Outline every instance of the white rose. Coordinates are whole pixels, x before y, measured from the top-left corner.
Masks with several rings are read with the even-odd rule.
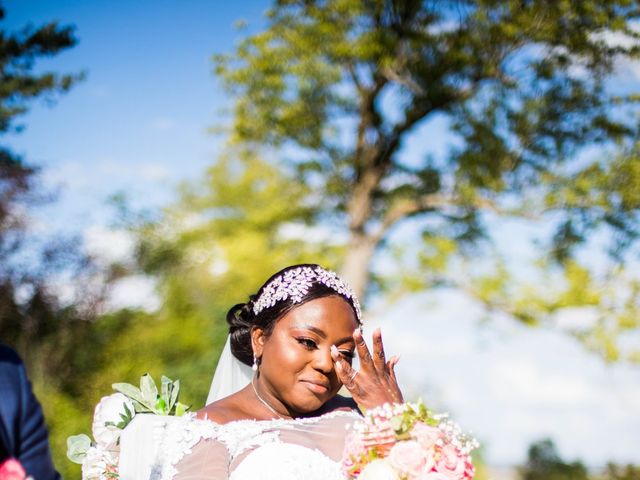
[[[124,395],[120,393],[116,393],[102,398],[95,408],[92,429],[93,436],[97,444],[105,450],[115,450],[122,430],[112,425],[106,425],[107,421],[117,424],[122,421],[121,414],[125,414],[125,404],[132,415],[135,415],[133,403]]]
[[[400,480],[396,472],[390,464],[385,459],[376,459],[365,466],[358,477],[358,480]]]

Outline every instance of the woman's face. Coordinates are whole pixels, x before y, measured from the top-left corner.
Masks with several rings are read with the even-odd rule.
[[[261,395],[278,411],[288,410],[294,417],[315,411],[336,394],[342,385],[337,377],[329,348],[333,345],[348,359],[352,359],[355,346],[352,335],[358,324],[352,307],[341,296],[330,296],[312,300],[293,309],[277,321],[270,335],[266,337],[260,329],[254,330],[252,337],[254,353],[260,358],[259,377]]]

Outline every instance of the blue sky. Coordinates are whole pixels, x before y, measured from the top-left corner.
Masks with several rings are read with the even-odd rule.
[[[256,2],[158,1],[21,1],[6,1],[7,15],[5,25],[11,28],[57,20],[62,24],[75,24],[79,44],[74,48],[40,64],[40,68],[68,72],[86,71],[87,78],[50,108],[40,101],[24,119],[28,129],[10,140],[10,144],[30,161],[47,167],[45,174],[49,182],[75,185],[62,191],[61,202],[71,224],[84,224],[88,217],[102,219],[104,199],[116,191],[125,191],[134,203],[158,204],[169,200],[174,190],[169,186],[187,177],[193,178],[202,172],[215,153],[219,140],[206,131],[217,122],[224,96],[212,75],[211,55],[230,49],[238,35],[233,25],[235,19],[244,18],[259,24],[265,3]],[[103,180],[95,183],[96,175]]]
[[[41,213],[39,221],[44,229],[81,233],[91,249],[115,256],[126,255],[130,242],[118,232],[110,232],[111,211],[105,201],[115,193],[124,192],[135,208],[156,208],[172,200],[177,182],[198,177],[215,157],[223,140],[206,131],[217,122],[226,97],[212,75],[211,54],[229,51],[240,36],[233,26],[237,19],[247,20],[250,28],[259,28],[268,1],[247,2],[116,0],[6,0],[5,28],[17,29],[30,22],[36,25],[53,20],[75,25],[79,46],[39,65],[43,68],[66,72],[87,71],[87,78],[50,108],[39,101],[23,119],[27,130],[8,139],[8,145],[42,168],[44,181],[52,189],[60,188],[59,200]],[[470,301],[450,292],[414,296],[392,306],[381,304],[371,314],[371,326],[382,325],[390,352],[402,354],[399,372],[409,397],[420,395],[440,408],[447,408],[464,427],[471,428],[485,445],[488,461],[499,465],[522,462],[529,442],[550,435],[556,439],[563,455],[570,459],[579,457],[595,466],[608,460],[640,462],[640,383],[639,366],[605,365],[566,336],[553,330],[530,330],[498,317],[491,324],[480,326],[481,311]],[[118,290],[119,302],[150,300],[149,285],[142,279],[133,279]],[[638,65],[625,65],[624,81],[637,85],[640,72]],[[408,146],[408,155],[420,152],[420,134]]]

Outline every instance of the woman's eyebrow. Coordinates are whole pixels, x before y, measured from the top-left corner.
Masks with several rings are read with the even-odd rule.
[[[311,331],[315,333],[322,338],[326,340],[327,336],[326,333],[321,329],[312,325],[300,325],[293,328],[300,329],[306,329]],[[352,336],[347,336],[340,339],[335,342],[336,346],[337,345],[348,342],[354,343]]]
[[[296,329],[306,329],[311,331],[315,333],[319,336],[324,339],[327,337],[326,333],[321,329],[317,327],[310,325],[297,325],[293,327]]]

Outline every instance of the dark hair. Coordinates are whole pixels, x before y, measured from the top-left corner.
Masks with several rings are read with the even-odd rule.
[[[253,310],[254,302],[258,300],[264,288],[275,278],[289,270],[301,267],[318,268],[316,264],[300,264],[287,267],[272,275],[262,286],[255,295],[250,296],[248,302],[236,304],[228,311],[226,319],[229,326],[230,344],[233,355],[242,362],[249,366],[253,364],[253,351],[251,341],[251,331],[254,326],[263,330],[266,335],[270,335],[276,322],[291,310],[312,300],[335,295],[340,296],[350,305],[357,317],[358,314],[353,300],[322,283],[314,282],[300,302],[294,303],[291,298],[278,301],[271,307],[265,308],[256,315]]]

